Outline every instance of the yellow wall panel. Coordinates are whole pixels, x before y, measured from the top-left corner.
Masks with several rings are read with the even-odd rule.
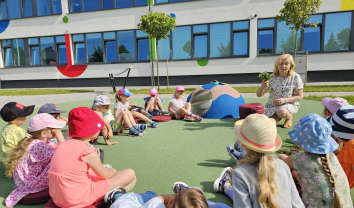
[[[354,10],[354,0],[342,0],[341,6],[341,10]]]

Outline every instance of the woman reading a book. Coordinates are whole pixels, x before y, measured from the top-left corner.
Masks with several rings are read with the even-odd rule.
[[[296,114],[300,106],[299,100],[303,99],[303,84],[300,75],[294,71],[295,65],[294,60],[292,56],[288,54],[283,54],[277,58],[274,64],[273,77],[267,81],[267,76],[262,77],[263,81],[256,93],[258,97],[261,97],[270,89],[269,101],[265,105],[266,109],[264,114],[269,117],[275,119],[278,123],[283,117],[285,120],[283,128],[291,128],[292,124],[293,115]]]

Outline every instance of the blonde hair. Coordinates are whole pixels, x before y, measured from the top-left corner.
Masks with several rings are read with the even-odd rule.
[[[200,190],[191,188],[192,189],[187,189],[179,191],[175,196],[175,197],[170,207],[173,208],[208,208],[208,205],[205,197],[201,191]]]
[[[121,99],[119,95],[117,94],[116,93],[115,98],[116,102],[121,102]]]
[[[275,183],[275,169],[273,165],[274,161],[271,155],[263,153],[256,152],[249,149],[248,153],[244,155],[244,159],[241,160],[239,164],[249,164],[257,166],[257,170],[259,186],[259,195],[258,200],[262,208],[277,208],[278,206],[275,200],[274,200],[277,194],[277,187]]]
[[[27,137],[26,137],[19,141],[19,142],[15,148],[13,149],[5,163],[6,170],[5,172],[5,176],[12,179],[14,171],[15,170],[18,163],[23,155],[27,150],[27,146],[42,133],[42,132],[47,130],[49,128],[45,128],[38,131],[32,132],[27,132],[32,136],[31,138]]]
[[[325,105],[324,107],[323,114],[324,119],[325,118],[328,116],[333,115],[328,109]]]
[[[290,64],[291,64],[290,69],[288,73],[288,77],[292,76],[295,70],[295,63],[293,57],[289,54],[282,54],[284,55],[280,55],[275,61],[274,64],[273,75],[277,77],[279,76],[279,71],[277,67],[281,62],[283,60],[287,58],[289,58]]]

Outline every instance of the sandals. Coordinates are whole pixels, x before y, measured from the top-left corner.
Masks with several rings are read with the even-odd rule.
[[[292,123],[293,117],[290,118],[292,119],[289,119],[285,120],[285,122],[283,126],[283,128],[291,128],[292,127]]]

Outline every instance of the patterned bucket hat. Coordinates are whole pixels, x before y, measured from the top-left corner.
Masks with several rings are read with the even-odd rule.
[[[291,139],[294,143],[304,149],[305,151],[316,154],[327,154],[332,152],[338,148],[339,146],[331,136],[332,130],[331,126],[325,119],[320,116],[316,114],[309,114],[298,121],[293,130],[288,132]]]

